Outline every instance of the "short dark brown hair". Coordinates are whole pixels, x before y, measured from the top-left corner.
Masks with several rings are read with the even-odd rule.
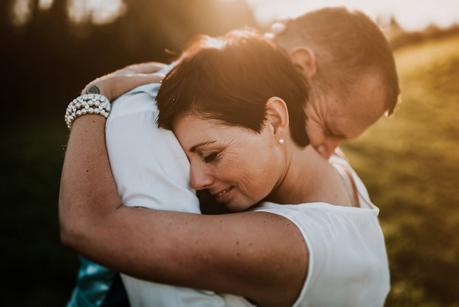
[[[172,129],[174,122],[179,116],[189,112],[193,112],[202,117],[220,120],[227,124],[245,127],[260,133],[264,125],[266,113],[266,101],[272,97],[278,97],[284,100],[287,106],[289,115],[290,134],[296,144],[304,147],[310,143],[305,130],[306,117],[304,107],[308,97],[308,90],[306,81],[296,69],[284,51],[266,38],[252,30],[236,30],[218,38],[202,36],[186,49],[176,65],[163,79],[157,98],[159,113],[157,122],[159,127]]]
[[[344,89],[353,84],[358,77],[368,72],[377,72],[386,86],[387,99],[387,106],[390,112],[395,108],[400,90],[393,53],[387,40],[378,26],[366,15],[358,11],[353,11],[340,7],[326,8],[307,13],[286,23],[286,29],[275,37],[275,41],[283,47],[298,47],[299,44],[311,47],[315,52],[318,65],[318,74],[322,83],[334,82]]]

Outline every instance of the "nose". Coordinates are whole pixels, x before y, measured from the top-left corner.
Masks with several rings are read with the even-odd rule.
[[[193,189],[198,190],[202,190],[208,188],[213,182],[213,177],[205,167],[201,165],[197,165],[192,163],[190,169],[190,184]]]

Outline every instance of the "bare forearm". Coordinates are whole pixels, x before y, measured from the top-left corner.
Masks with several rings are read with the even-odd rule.
[[[238,294],[253,299],[259,303],[266,302],[292,302],[299,291],[307,269],[307,254],[301,234],[291,222],[268,213],[242,213],[223,216],[205,216],[173,212],[166,212],[125,207],[121,205],[111,171],[105,144],[105,119],[99,116],[86,115],[77,119],[72,127],[63,168],[59,203],[62,240],[79,252],[107,266],[131,275],[160,282]]]
[[[85,228],[100,222],[99,218],[117,209],[120,204],[115,185],[111,172],[105,144],[104,128],[105,120],[102,116],[88,115],[75,120],[69,139],[62,173],[59,203],[61,230],[64,242],[67,241],[67,237],[76,234],[75,230]]]
[[[83,116],[74,123],[69,140],[62,176],[60,202],[60,215],[63,241],[78,252],[114,269],[142,278],[160,282],[238,294],[260,301],[291,300],[295,297],[305,273],[297,268],[307,259],[301,236],[293,225],[282,218],[264,213],[244,213],[221,216],[204,216],[192,214],[165,212],[120,206],[120,202],[111,173],[104,140],[104,119],[93,116]]]
[[[89,226],[97,222],[98,218],[105,215],[119,207],[120,202],[112,175],[105,144],[105,118],[97,115],[86,115],[74,120],[69,140],[62,175],[60,197],[60,217],[64,239],[67,234],[72,234],[73,227],[87,221],[91,222]],[[129,66],[88,83],[87,88],[94,87],[110,101],[118,97],[123,93],[142,84],[160,82],[163,76],[156,73],[166,65],[156,62],[151,62]],[[78,217],[86,217],[81,219]]]

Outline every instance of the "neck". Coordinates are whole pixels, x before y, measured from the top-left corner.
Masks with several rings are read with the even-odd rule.
[[[332,165],[318,154],[310,145],[305,148],[293,150],[285,170],[283,178],[280,181],[277,188],[271,195],[268,200],[276,203],[285,204],[293,204],[313,202],[324,202],[334,204],[349,204],[350,200],[342,181],[337,172]]]

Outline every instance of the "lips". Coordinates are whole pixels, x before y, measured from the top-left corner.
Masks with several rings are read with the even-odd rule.
[[[220,190],[214,193],[212,191],[211,194],[218,202],[223,202],[227,201],[228,195],[229,197],[228,192],[230,192],[234,187],[235,186],[230,186],[230,187]]]

